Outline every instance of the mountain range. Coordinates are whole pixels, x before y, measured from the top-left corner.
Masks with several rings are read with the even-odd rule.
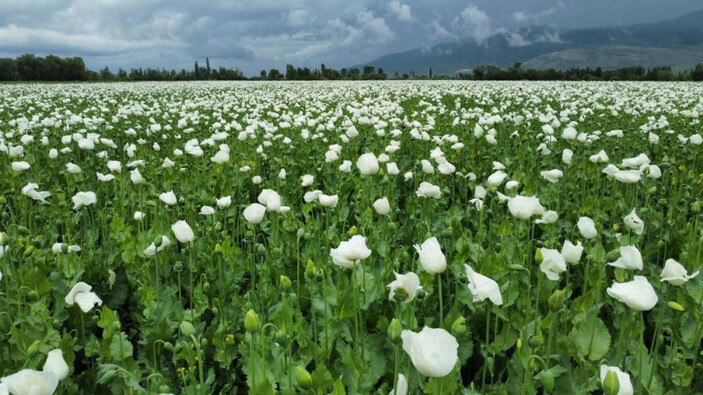
[[[666,21],[625,26],[576,29],[569,29],[551,26],[529,26],[511,30],[501,29],[483,41],[458,41],[386,55],[355,67],[372,66],[383,69],[387,74],[414,72],[419,75],[427,74],[431,68],[435,75],[442,74],[453,75],[480,65],[491,64],[506,68],[520,61],[524,68],[547,69],[552,68],[562,70],[577,67],[600,67],[606,70],[632,66],[656,67],[669,66],[675,70],[691,68],[698,63],[703,63],[703,9]]]

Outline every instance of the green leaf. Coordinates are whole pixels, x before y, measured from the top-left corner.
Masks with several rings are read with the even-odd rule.
[[[572,330],[570,336],[577,348],[580,355],[592,361],[595,361],[603,357],[609,349],[611,338],[606,326],[600,318],[595,317],[585,320]]]
[[[113,337],[110,346],[110,351],[112,358],[118,361],[122,361],[132,356],[133,352],[133,346],[129,341],[126,334],[124,332],[120,332],[118,336]]]
[[[346,395],[346,393],[342,379],[342,376],[335,381],[334,385],[333,390],[330,394],[331,395]]]
[[[335,315],[340,319],[350,318],[354,317],[356,313],[355,306],[356,290],[350,288],[345,290],[339,295],[338,299],[338,303],[335,309]]]

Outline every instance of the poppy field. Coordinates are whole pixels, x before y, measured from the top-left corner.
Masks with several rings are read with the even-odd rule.
[[[0,394],[410,394],[703,394],[703,170],[703,85],[690,83],[486,82],[391,82],[179,83],[0,85]]]

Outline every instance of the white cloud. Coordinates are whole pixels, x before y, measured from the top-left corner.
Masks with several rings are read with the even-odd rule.
[[[375,17],[372,11],[363,10],[357,14],[357,23],[366,34],[372,44],[381,44],[390,42],[395,36],[394,32],[390,28],[382,17]]]
[[[392,0],[388,5],[388,9],[401,21],[407,22],[411,22],[416,21],[412,14],[410,6],[402,3],[398,0]]]
[[[522,47],[527,46],[532,44],[529,40],[525,39],[522,35],[516,32],[505,32],[505,36],[508,44],[511,47]]]
[[[434,41],[442,40],[447,39],[452,39],[456,40],[457,39],[456,35],[455,35],[450,32],[441,24],[439,20],[435,19],[429,25],[429,32],[430,38]]]
[[[182,43],[176,41],[157,39],[129,40],[77,33],[78,34],[67,33],[54,30],[21,27],[12,24],[0,28],[0,48],[13,50],[20,49],[25,52],[51,52],[63,54],[78,53],[85,53],[97,55],[104,54],[110,54],[151,49],[170,49],[184,47]]]
[[[486,13],[472,4],[465,8],[454,20],[452,24],[459,37],[472,37],[478,42],[482,42],[492,34],[491,20]]]
[[[555,5],[551,7],[536,13],[529,13],[525,11],[520,11],[513,13],[512,17],[516,22],[523,23],[527,23],[553,16],[555,14],[567,6],[560,0],[555,4]]]
[[[296,9],[294,10],[290,10],[286,15],[286,20],[289,26],[294,27],[298,27],[306,25],[311,21],[310,13],[304,9]]]

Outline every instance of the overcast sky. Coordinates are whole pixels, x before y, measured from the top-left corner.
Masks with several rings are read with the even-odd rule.
[[[0,0],[0,57],[13,57],[26,53],[82,56],[90,69],[97,70],[108,65],[114,72],[117,68],[144,67],[191,68],[197,59],[202,65],[207,55],[212,66],[240,67],[248,75],[258,74],[259,70],[275,67],[283,70],[286,63],[302,66],[318,67],[323,62],[329,67],[339,68],[369,61],[381,55],[455,40],[482,39],[499,30],[534,24],[572,28],[619,25],[665,20],[703,8],[702,0],[437,0],[245,0]]]

